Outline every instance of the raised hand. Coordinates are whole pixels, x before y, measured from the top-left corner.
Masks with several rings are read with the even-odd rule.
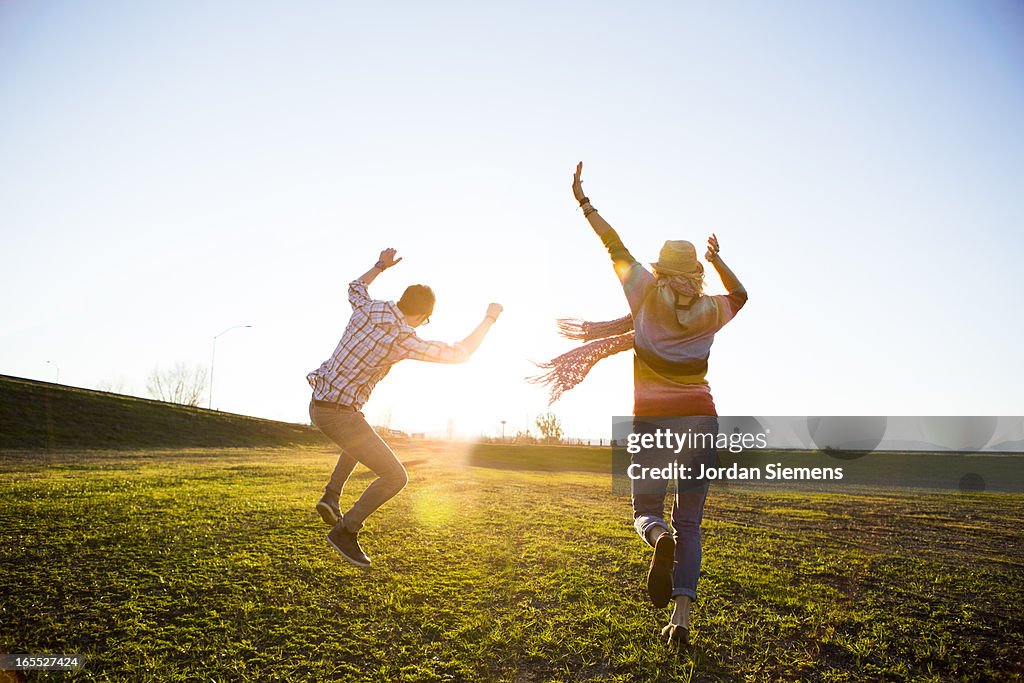
[[[573,180],[572,188],[575,199],[582,204],[586,197],[583,192],[581,175],[582,171],[582,160],[577,165]]]
[[[494,319],[496,322],[498,318],[503,311],[503,306],[499,304],[495,303],[488,304],[487,311],[484,317],[489,317]]]
[[[402,257],[395,258],[397,251],[393,248],[388,248],[380,252],[379,262],[383,264],[385,268],[389,268],[395,265],[401,261]]]
[[[717,257],[720,249],[717,237],[714,233],[708,238],[708,249],[705,255],[705,259],[709,262],[714,261]]]

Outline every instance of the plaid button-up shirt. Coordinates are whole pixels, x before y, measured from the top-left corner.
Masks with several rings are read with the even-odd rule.
[[[388,374],[392,365],[400,360],[407,359],[446,363],[464,362],[469,356],[461,346],[423,340],[417,336],[414,329],[405,322],[405,318],[395,302],[370,299],[367,283],[357,280],[349,284],[348,296],[353,312],[343,335],[332,355],[317,369],[307,375],[307,379],[313,390],[313,399],[345,405],[359,411],[368,399],[375,385]]]

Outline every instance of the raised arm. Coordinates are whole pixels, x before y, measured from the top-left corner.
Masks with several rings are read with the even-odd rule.
[[[376,264],[364,274],[349,284],[348,291],[349,302],[353,309],[361,308],[373,302],[367,288],[380,273],[401,261],[401,257],[395,258],[396,249],[389,248],[382,251]]]
[[[608,251],[632,312],[636,313],[645,295],[646,290],[655,280],[654,276],[635,259],[624,245],[617,233],[592,205],[582,191],[582,162],[578,162],[574,176],[572,187],[574,196],[580,204],[584,214],[594,231],[600,238]]]
[[[388,268],[400,262],[402,257],[395,258],[396,252],[395,248],[388,248],[380,252],[379,259],[373,267],[357,279],[367,285],[370,285],[378,275]]]
[[[589,198],[584,195],[582,188],[582,160],[577,166],[573,179],[572,189],[575,197],[580,204],[584,214],[594,231],[602,240],[608,250],[620,279],[624,279],[629,270],[635,265],[642,269],[622,243],[617,233],[592,205]]]
[[[727,291],[731,294],[746,293],[745,288],[730,268],[725,263],[719,254],[719,243],[716,235],[712,234],[708,239],[708,249],[705,256],[706,260],[713,265]]]
[[[572,187],[574,196],[579,203],[583,211],[584,215],[597,235],[602,238],[609,232],[613,230],[612,226],[605,220],[591,204],[589,198],[585,196],[582,187],[582,161],[580,161],[577,166],[573,179]]]

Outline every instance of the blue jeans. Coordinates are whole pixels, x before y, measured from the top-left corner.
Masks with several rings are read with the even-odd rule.
[[[702,556],[701,526],[708,485],[707,481],[679,480],[674,481],[676,489],[671,517],[675,543],[675,559],[673,573],[673,597],[684,595],[696,600]],[[667,494],[669,479],[643,480],[631,480],[635,530],[650,545],[650,532],[657,527],[670,531],[664,518],[665,498]],[[645,467],[663,467],[674,462],[691,467],[701,464],[713,466],[717,450],[712,446],[686,447],[678,455],[670,451],[650,451],[633,456],[633,462]],[[718,417],[692,417],[688,418],[651,418],[652,423],[660,427],[670,423],[676,431],[690,430],[696,433],[718,434]]]

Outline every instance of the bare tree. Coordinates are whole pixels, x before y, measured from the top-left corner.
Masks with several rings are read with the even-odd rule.
[[[152,397],[164,401],[190,406],[197,406],[208,385],[208,372],[206,368],[196,365],[180,362],[170,369],[162,372],[158,367],[154,369],[147,380],[146,385],[147,390]]]
[[[514,443],[521,444],[536,444],[538,441],[528,429],[517,431],[516,435],[512,439]]]
[[[390,432],[393,416],[393,404],[389,404],[385,411],[381,415],[379,425],[386,431]]]
[[[542,436],[544,441],[550,443],[555,443],[561,440],[563,432],[560,420],[554,413],[548,412],[537,417],[535,423]]]
[[[109,378],[109,377],[101,381],[97,384],[96,389],[103,392],[121,394],[126,394],[126,383],[123,377],[118,376],[118,377]]]

